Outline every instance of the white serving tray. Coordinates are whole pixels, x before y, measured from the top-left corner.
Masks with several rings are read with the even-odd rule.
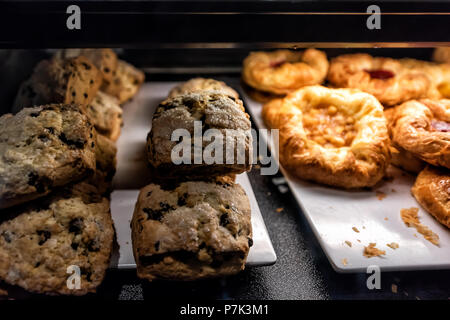
[[[440,224],[420,206],[412,196],[410,190],[414,182],[414,176],[394,167],[390,167],[387,173],[395,178],[391,181],[387,180],[372,190],[354,191],[348,191],[326,187],[321,185],[300,180],[292,176],[285,170],[281,169],[294,196],[332,266],[338,272],[344,273],[357,272],[366,272],[368,266],[375,265],[380,267],[381,271],[419,270],[440,269],[450,269],[450,230]],[[419,207],[419,220],[440,236],[440,248],[425,240],[414,228],[407,228],[400,216],[401,208]],[[266,128],[261,115],[262,105],[243,94],[246,106],[258,128]],[[386,251],[386,255],[379,257],[367,258],[363,256],[363,248],[372,242],[376,243],[376,247]],[[393,250],[385,245],[392,242],[398,243],[400,248]],[[382,192],[387,195],[384,199],[379,200],[376,191]],[[352,247],[348,246],[344,241],[351,241]],[[358,229],[359,233],[352,230],[353,226]],[[343,264],[343,259],[347,259],[347,265]]]
[[[135,98],[123,107],[123,118],[124,124],[121,135],[117,142],[117,171],[113,181],[114,191],[111,195],[111,211],[115,226],[119,248],[113,255],[111,267],[121,269],[136,268],[132,248],[130,222],[132,217],[136,201],[139,193],[139,189],[148,184],[150,180],[150,174],[146,164],[145,147],[147,134],[150,130],[152,115],[157,105],[166,98],[170,89],[179,83],[173,82],[150,82],[144,84]],[[250,201],[252,218],[253,236],[253,245],[250,249],[246,265],[255,266],[270,265],[276,263],[276,256],[252,188],[246,173],[237,176],[237,181],[244,189]]]

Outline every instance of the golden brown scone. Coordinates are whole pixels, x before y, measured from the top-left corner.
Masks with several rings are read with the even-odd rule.
[[[310,86],[298,90],[290,94],[285,98],[271,101],[263,107],[263,119],[269,127],[279,129],[279,151],[281,164],[293,174],[302,179],[306,179],[333,186],[348,188],[366,187],[375,185],[383,176],[390,160],[388,132],[382,106],[375,97],[358,90],[346,89],[332,89],[320,86]]]
[[[450,228],[450,173],[448,169],[428,166],[419,174],[414,185],[411,190],[417,201],[432,215],[442,224],[449,228]]]
[[[118,64],[116,70],[112,72],[113,76],[111,81],[104,82],[101,88],[103,91],[119,99],[119,102],[122,104],[131,99],[137,92],[144,81],[145,77],[144,73],[130,64],[122,60],[118,60]]]
[[[241,79],[241,86],[250,98],[254,100],[262,103],[266,103],[274,99],[277,99],[282,98],[286,95],[275,94],[254,89],[248,85]]]
[[[397,108],[393,107],[394,108],[385,109],[384,112],[385,117],[386,117],[389,135],[391,139],[391,145],[390,149],[391,153],[391,164],[412,173],[418,173],[424,168],[426,163],[420,159],[415,156],[410,152],[393,143],[392,138],[392,126],[395,113]]]
[[[433,61],[440,63],[450,63],[450,47],[436,47],[433,53]]]
[[[450,100],[443,99],[437,100],[424,99],[419,101],[415,100],[409,101],[397,107],[392,125],[392,139],[395,144],[410,152],[415,156],[431,164],[450,168]]]
[[[189,93],[201,91],[217,91],[235,98],[239,100],[239,94],[235,90],[230,87],[224,82],[213,79],[207,78],[193,78],[174,87],[169,93],[168,98],[173,98],[177,96]]]
[[[111,81],[113,76],[113,72],[117,69],[118,60],[117,56],[113,50],[107,48],[93,49],[89,49],[68,49],[58,50],[55,55],[55,57],[64,59],[65,58],[74,58],[79,56],[83,56],[90,60],[101,72],[102,76],[105,81]]]
[[[421,98],[425,98],[431,86],[430,77],[423,73],[408,69],[397,60],[389,58],[373,57],[367,54],[345,54],[332,59],[327,79],[333,85],[337,87],[348,88],[356,88],[371,94],[375,96],[384,106],[392,106],[411,99]]]
[[[283,95],[305,86],[317,84],[321,84],[325,78],[328,70],[328,61],[325,53],[321,51],[313,49],[308,49],[302,52],[287,50],[278,50],[270,52],[253,52],[245,58],[243,65],[242,78],[245,83],[251,87],[260,91]]]
[[[123,122],[122,119],[122,108],[120,107],[118,99],[99,90],[93,101],[86,107],[86,112],[98,133],[103,135],[114,141],[115,141],[119,138]]]

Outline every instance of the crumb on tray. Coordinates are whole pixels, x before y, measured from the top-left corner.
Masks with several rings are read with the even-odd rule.
[[[357,233],[359,233],[359,231],[356,227],[352,227],[352,230]]]
[[[437,246],[439,246],[439,236],[426,226],[421,223],[419,219],[418,214],[419,209],[416,207],[407,208],[401,209],[401,217],[404,223],[409,227],[414,227],[417,231],[419,233],[423,235],[425,239]]]
[[[285,208],[279,207],[281,208],[277,208],[276,211],[278,213],[282,212],[284,209]]]
[[[376,243],[369,243],[369,245],[365,247],[364,248],[363,255],[368,258],[377,257],[375,256],[385,255],[386,252],[375,247],[376,245]]]
[[[346,258],[343,258],[341,261],[344,266],[347,266],[348,264],[348,262]]]
[[[346,240],[345,243],[350,247],[352,247],[352,243],[350,241]]]
[[[399,248],[399,247],[398,243],[392,242],[393,243],[388,243],[387,246],[390,247],[390,248],[395,250],[395,249]]]
[[[380,199],[380,201],[387,197],[387,194],[381,191],[376,191],[376,195],[379,201]]]

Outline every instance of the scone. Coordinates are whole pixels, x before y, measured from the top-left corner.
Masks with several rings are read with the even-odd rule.
[[[113,76],[113,72],[115,72],[117,68],[118,60],[117,56],[113,50],[107,48],[95,49],[86,49],[67,49],[59,50],[55,53],[55,57],[64,59],[67,58],[74,58],[79,56],[83,56],[90,60],[97,68],[97,69],[101,71],[103,79],[108,82],[112,80]]]
[[[119,102],[122,104],[134,97],[145,79],[144,73],[130,64],[122,60],[118,60],[118,64],[116,70],[112,72],[113,76],[111,80],[103,83],[101,90],[119,99]]]
[[[58,105],[54,104],[24,109],[15,115],[8,114],[0,117],[0,208],[12,206],[47,194],[52,189],[81,179],[92,173],[95,168],[95,144],[93,127],[86,116],[77,105]]]
[[[281,99],[274,100],[264,105],[262,113],[263,118],[268,127],[279,130],[279,153],[280,163],[293,175],[301,179],[310,180],[324,184],[348,189],[374,186],[384,175],[390,161],[390,141],[382,106],[375,97],[361,91],[352,89],[332,89],[320,86],[309,86],[298,90]]]
[[[86,107],[86,112],[98,133],[103,135],[114,141],[118,139],[120,135],[121,129],[123,123],[122,118],[122,109],[119,104],[118,99],[105,93],[98,91],[93,101]]]
[[[252,145],[251,126],[248,114],[245,113],[242,101],[219,92],[210,91],[185,94],[161,102],[154,113],[152,121],[152,128],[147,137],[147,152],[149,163],[156,169],[156,173],[166,178],[196,179],[199,177],[235,174],[250,170],[252,162]],[[222,143],[218,144],[218,151],[207,148],[215,138],[209,139],[203,136],[211,133],[221,135]],[[180,142],[172,140],[172,135],[178,132],[190,135],[190,141],[184,140]],[[182,153],[175,150],[181,146],[185,147]],[[202,141],[196,140],[195,135],[203,137]],[[174,161],[173,154],[182,155]]]
[[[76,58],[60,59],[43,60],[36,66],[30,79],[24,82],[20,89],[13,107],[13,112],[17,112],[23,108],[37,105],[55,103],[75,103],[85,106],[93,100],[102,82],[102,76],[100,72],[87,58],[81,56]]]
[[[96,164],[96,168],[94,174],[87,179],[88,182],[96,186],[100,194],[101,194],[107,197],[112,190],[112,181],[116,171],[116,159],[117,149],[115,143],[103,135],[97,134],[96,137],[96,146],[95,150]]]
[[[448,169],[429,166],[419,174],[411,191],[418,202],[432,215],[441,223],[450,229],[450,173]]]
[[[222,93],[233,97],[239,100],[239,94],[232,88],[225,84],[225,82],[207,78],[193,78],[173,88],[169,93],[168,97],[171,98],[188,93],[202,91],[218,91]]]
[[[184,182],[173,188],[168,188],[155,184],[151,184],[141,189],[131,224],[132,230],[133,249],[137,267],[137,273],[139,277],[151,281],[155,279],[186,280],[192,280],[234,274],[244,269],[249,248],[253,242],[252,238],[251,213],[249,201],[243,189],[238,185],[231,182],[223,184],[212,182]]]
[[[47,294],[80,295],[95,291],[102,281],[109,264],[112,249],[114,233],[113,224],[110,213],[109,201],[97,195],[96,187],[83,183],[29,203],[5,210],[0,217],[0,280],[12,285],[17,285],[31,292]],[[80,272],[80,289],[70,288],[70,284],[75,285],[76,281],[71,282],[69,277],[75,273],[77,268]]]

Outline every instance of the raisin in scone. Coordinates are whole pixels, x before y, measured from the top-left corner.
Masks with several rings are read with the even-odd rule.
[[[114,141],[118,139],[120,134],[123,121],[122,120],[122,109],[119,104],[118,100],[114,97],[105,93],[98,91],[95,97],[91,103],[87,106],[86,111],[89,118],[93,124],[98,133],[103,135]]]
[[[95,187],[86,183],[82,183],[48,196],[23,205],[8,209],[1,215],[0,219],[0,280],[12,285],[19,286],[31,292],[47,294],[80,295],[96,291],[97,286],[101,283],[108,268],[113,245],[114,232],[108,199],[99,196]],[[67,286],[68,278],[75,272],[67,273],[70,266],[78,266],[80,273],[80,289],[71,289]]]
[[[168,188],[155,184],[151,184],[141,189],[132,220],[132,237],[134,254],[137,266],[137,273],[139,277],[151,281],[155,279],[192,280],[234,274],[244,269],[249,248],[252,244],[251,211],[249,201],[242,187],[234,183],[194,182],[190,181],[179,184],[176,188]]]
[[[67,58],[74,58],[79,56],[83,56],[90,60],[101,72],[103,77],[104,81],[111,81],[113,77],[113,72],[115,72],[117,68],[118,60],[117,56],[114,51],[108,48],[94,49],[90,49],[86,48],[84,49],[67,49],[59,50],[55,53],[55,57],[64,59]]]
[[[165,100],[157,107],[152,120],[152,128],[147,137],[147,154],[149,162],[158,174],[167,178],[177,178],[181,176],[187,179],[195,179],[199,177],[237,174],[251,169],[253,151],[252,146],[251,124],[248,115],[244,109],[242,101],[221,93],[213,91],[190,93]],[[190,143],[183,138],[183,142],[172,141],[172,134],[177,132],[184,133],[176,129],[181,129],[190,134]],[[195,144],[194,136],[203,136],[202,142]],[[172,158],[172,149],[176,155],[175,164]],[[212,134],[213,136],[208,139],[205,135]],[[217,135],[217,143],[212,144],[215,140]],[[217,144],[217,150],[213,147]],[[184,143],[184,150],[181,149]]]
[[[81,179],[92,173],[95,168],[95,132],[87,117],[77,105],[54,104],[24,109],[15,115],[8,114],[0,117],[0,208],[8,207],[34,199],[49,193],[52,188],[61,186]]]
[[[117,69],[111,73],[113,73],[112,79],[102,84],[101,90],[119,99],[119,102],[122,104],[134,97],[145,79],[144,73],[130,64],[122,60],[118,60]]]
[[[173,88],[169,93],[169,98],[174,98],[174,97],[188,93],[202,91],[218,91],[222,93],[233,97],[239,99],[238,93],[224,82],[213,79],[207,78],[193,78]]]
[[[54,103],[77,103],[85,106],[93,100],[102,82],[102,73],[86,58],[81,56],[76,58],[43,60],[36,66],[30,79],[24,82],[20,89],[13,107],[13,112],[16,112],[25,107],[29,107],[36,105]]]

